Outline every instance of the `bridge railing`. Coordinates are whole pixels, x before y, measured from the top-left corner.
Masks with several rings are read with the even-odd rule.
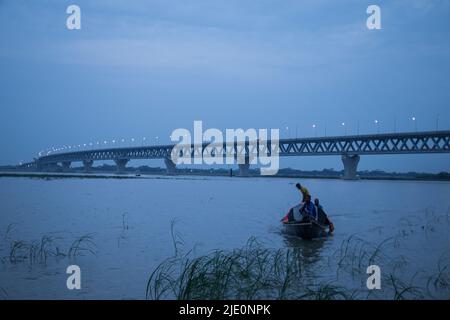
[[[327,137],[271,140],[263,141],[263,140],[217,144],[211,143],[179,145],[146,146],[119,148],[97,149],[55,154],[41,157],[37,159],[37,163],[43,164],[70,161],[101,160],[132,159],[155,159],[189,156],[193,158],[200,157],[240,157],[278,154],[279,156],[340,155],[346,154],[351,155],[398,154],[425,153],[445,153],[450,152],[450,131],[435,131],[431,132],[419,132],[361,135]]]

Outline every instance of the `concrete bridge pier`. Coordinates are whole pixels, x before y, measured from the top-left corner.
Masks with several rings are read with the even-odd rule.
[[[40,171],[52,171],[51,168],[52,170],[52,165],[50,164],[45,164],[38,162],[37,165],[37,169]]]
[[[91,172],[94,161],[92,160],[83,160],[84,171],[87,173]]]
[[[250,170],[250,165],[254,159],[255,157],[255,155],[251,154],[247,154],[244,156],[236,157],[238,164],[239,171],[238,176],[245,177],[247,177],[251,175]],[[244,163],[239,163],[242,162]]]
[[[169,158],[164,158],[164,162],[166,166],[166,171],[167,175],[176,175],[176,164]]]
[[[129,161],[129,159],[117,159],[115,160],[114,160],[116,164],[117,168],[117,172],[120,173],[125,173],[126,169],[126,165]]]
[[[344,167],[344,175],[341,177],[345,180],[356,180],[358,179],[357,172],[357,167],[360,159],[360,155],[344,155],[346,154],[342,155],[342,160]]]
[[[71,162],[69,161],[63,161],[62,163],[62,167],[63,171],[67,172],[68,171],[70,170]]]
[[[42,164],[38,165],[38,169],[41,171],[50,172],[57,172],[59,168],[58,165],[58,163],[45,163],[47,164]]]
[[[239,170],[239,176],[243,177],[247,177],[250,176],[250,164],[248,163],[244,163],[246,164],[238,164]]]

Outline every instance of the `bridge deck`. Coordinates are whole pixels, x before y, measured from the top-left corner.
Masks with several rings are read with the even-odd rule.
[[[278,147],[279,156],[306,156],[329,155],[366,155],[399,154],[442,153],[450,153],[450,131],[435,131],[431,132],[419,132],[359,135],[326,137],[291,139],[280,139]],[[116,148],[97,149],[58,153],[42,156],[35,161],[39,164],[47,164],[63,162],[107,160],[132,159],[157,159],[170,158],[175,145],[162,145],[160,146],[151,146]],[[267,150],[274,151],[274,145],[270,140],[265,142],[260,141],[218,145],[219,149],[223,156],[230,154],[240,155],[261,153],[265,154]],[[202,145],[189,145],[181,147],[184,153],[190,153],[192,157],[200,156],[206,154],[211,154],[212,147],[207,142]]]

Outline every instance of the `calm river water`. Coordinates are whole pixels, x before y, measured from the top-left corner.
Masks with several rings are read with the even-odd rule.
[[[411,277],[422,272],[438,272],[440,266],[449,265],[450,243],[450,182],[437,182],[302,180],[314,197],[318,196],[336,226],[335,235],[324,240],[310,242],[289,238],[282,231],[279,221],[289,208],[299,202],[300,197],[294,185],[297,181],[293,179],[200,177],[145,177],[138,179],[57,179],[49,180],[22,178],[0,178],[0,298],[15,299],[106,299],[144,299],[149,274],[161,262],[175,253],[171,233],[171,223],[175,221],[174,228],[183,240],[182,248],[186,251],[193,249],[195,255],[205,254],[215,249],[231,249],[243,247],[249,238],[255,237],[267,247],[279,248],[298,246],[304,249],[305,259],[332,264],[337,259],[335,254],[350,236],[357,237],[375,246],[384,242],[382,250],[389,257],[388,262],[403,260],[403,267]],[[58,257],[50,256],[44,261],[38,257],[20,260],[21,256],[28,254],[33,243],[37,249],[44,235],[51,239],[50,248],[56,248],[62,254]],[[66,286],[66,267],[72,264],[80,265],[82,275],[82,290],[69,291]],[[65,257],[75,240],[88,234],[93,243],[82,242],[79,248],[92,250],[95,254],[81,250],[72,257]],[[450,298],[450,293],[444,290],[442,298]]]

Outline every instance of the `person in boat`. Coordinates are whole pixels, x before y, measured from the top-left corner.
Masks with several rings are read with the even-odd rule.
[[[299,183],[297,183],[296,186],[298,190],[299,190],[302,195],[302,202],[305,202],[306,198],[306,196],[310,195],[310,194],[307,188],[303,186]]]
[[[317,219],[319,223],[329,226],[329,231],[331,234],[334,230],[334,226],[330,219],[329,219],[327,215],[323,209],[323,207],[320,203],[318,198],[315,198],[314,203],[314,204],[317,209]]]
[[[316,206],[314,204],[311,200],[311,197],[308,193],[305,197],[305,200],[300,210],[301,213],[304,219],[302,220],[312,219],[317,220],[318,217],[317,212]]]
[[[305,216],[303,212],[303,211],[305,204],[306,199],[308,196],[310,200],[312,198],[311,197],[307,188],[303,186],[299,183],[296,184],[297,189],[301,192],[302,196],[302,201],[299,206],[296,206],[290,209],[288,213],[281,219],[281,222],[286,223],[294,221],[301,221],[305,220]],[[315,211],[313,207],[312,211]],[[308,207],[310,206],[308,203]]]

